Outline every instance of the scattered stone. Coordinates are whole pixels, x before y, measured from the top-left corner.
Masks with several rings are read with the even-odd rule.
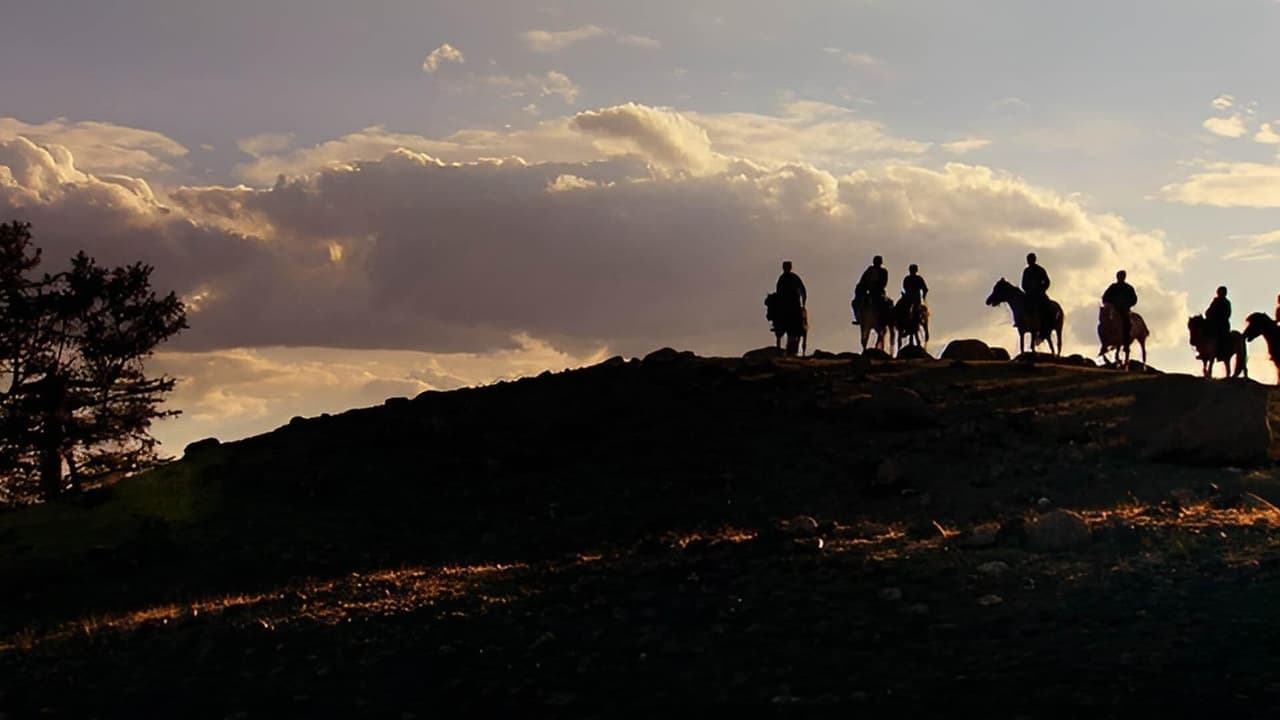
[[[977,601],[980,606],[986,607],[990,607],[998,605],[1004,602],[1001,596],[993,594],[989,594],[981,597]]]
[[[1042,512],[1046,512],[1052,508],[1053,502],[1047,497],[1040,497],[1036,502],[1037,509]]]
[[[816,350],[810,354],[811,359],[824,360],[832,360],[839,359],[837,355],[828,351]]]
[[[1008,350],[1002,347],[992,347],[991,350],[993,360],[1007,362],[1012,359]]]
[[[1176,502],[1179,507],[1185,508],[1194,505],[1199,499],[1196,493],[1190,488],[1175,488],[1168,493],[1172,499]]]
[[[866,360],[883,361],[889,361],[893,359],[886,351],[875,348],[869,348],[862,353],[862,358]]]
[[[931,428],[936,425],[936,416],[932,407],[916,392],[907,388],[885,385],[874,385],[868,395],[857,397],[851,408],[864,422],[878,429],[895,430],[911,430]]]
[[[1253,466],[1267,463],[1273,434],[1268,420],[1268,392],[1266,387],[1250,382],[1219,382],[1178,375],[1165,375],[1143,383],[1145,387],[1138,393],[1127,434],[1141,459],[1213,466]]]
[[[785,352],[783,349],[773,346],[763,347],[746,352],[742,357],[747,360],[770,360],[785,357]],[[813,354],[816,358],[817,353]]]
[[[855,539],[872,539],[882,537],[891,534],[893,529],[886,525],[878,523],[866,521],[861,521],[851,526],[843,527],[839,527],[836,534],[841,537]]]
[[[786,531],[792,538],[812,538],[818,535],[819,524],[813,517],[801,515],[792,519],[785,524]]]
[[[897,357],[898,360],[934,360],[933,356],[926,351],[923,347],[912,345],[903,346],[898,352]]]
[[[979,565],[976,569],[980,574],[991,577],[999,577],[1009,570],[1009,565],[1001,561],[992,561]]]
[[[1026,526],[1028,546],[1033,550],[1043,552],[1054,552],[1076,550],[1086,547],[1092,542],[1092,536],[1088,525],[1081,516],[1073,512],[1059,509],[1038,516]]]
[[[900,588],[892,587],[882,588],[879,594],[879,598],[883,601],[890,602],[895,602],[900,601],[903,597],[903,593]]]
[[[411,403],[411,399],[401,396],[399,397],[393,397],[387,398],[384,402],[384,406],[391,408],[398,408],[408,407]]]

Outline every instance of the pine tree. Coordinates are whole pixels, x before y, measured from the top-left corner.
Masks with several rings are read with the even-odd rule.
[[[0,226],[0,382],[0,499],[25,499],[38,487],[39,497],[48,500],[70,489],[78,490],[103,479],[144,469],[157,461],[156,442],[149,432],[153,419],[175,415],[177,411],[160,408],[165,395],[174,388],[174,378],[146,376],[143,363],[160,343],[187,327],[184,307],[173,292],[160,298],[151,288],[152,267],[140,263],[108,269],[81,252],[72,259],[70,270],[32,278],[42,253],[32,245],[29,225],[15,222]]]

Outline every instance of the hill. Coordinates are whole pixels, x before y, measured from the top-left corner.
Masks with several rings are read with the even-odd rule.
[[[354,716],[425,717],[443,710],[505,709],[535,716],[640,716],[712,705],[759,705],[802,714],[871,713],[1114,716],[1140,707],[1182,714],[1205,707],[1246,716],[1265,714],[1280,696],[1269,668],[1280,633],[1270,621],[1280,582],[1273,438],[1274,391],[1258,384],[1078,367],[1047,361],[983,362],[700,358],[669,352],[487,387],[393,399],[378,407],[295,421],[275,432],[235,443],[199,443],[181,461],[72,501],[0,514],[0,711],[15,717],[134,717],[138,711],[196,717]]]

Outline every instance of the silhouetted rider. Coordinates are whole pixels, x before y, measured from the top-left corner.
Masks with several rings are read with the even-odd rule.
[[[1231,330],[1230,326],[1231,306],[1230,302],[1227,298],[1228,289],[1224,286],[1220,286],[1216,292],[1216,296],[1211,302],[1210,306],[1206,309],[1205,314],[1209,333],[1217,342],[1219,353],[1223,353],[1227,347]]]
[[[860,309],[863,299],[873,302],[885,300],[889,278],[887,269],[883,267],[883,258],[878,255],[873,258],[872,265],[866,268],[855,288],[853,306],[855,318],[853,323],[857,324],[861,322]]]
[[[807,302],[807,291],[803,282],[799,276],[792,271],[792,261],[783,261],[783,273],[779,276],[776,286],[776,292],[784,307],[791,308],[800,308]]]
[[[1027,298],[1028,312],[1038,318],[1040,327],[1046,331],[1051,323],[1048,317],[1048,306],[1047,291],[1051,283],[1047,272],[1037,262],[1036,253],[1030,253],[1026,256],[1027,266],[1024,270],[1021,281],[1021,286]]]
[[[1125,270],[1121,270],[1116,273],[1116,281],[1107,288],[1102,297],[1102,302],[1111,305],[1116,311],[1121,319],[1122,331],[1122,345],[1126,346],[1130,343],[1131,335],[1131,310],[1138,302],[1135,289],[1126,282],[1127,274]]]
[[[918,274],[919,269],[917,264],[910,264],[909,269],[909,274],[904,277],[902,284],[902,293],[909,306],[914,307],[921,306],[927,298],[928,290],[927,284],[922,276]]]

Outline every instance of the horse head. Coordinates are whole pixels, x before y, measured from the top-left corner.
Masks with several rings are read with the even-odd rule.
[[[1262,335],[1270,329],[1275,327],[1277,323],[1264,313],[1255,312],[1247,316],[1246,321],[1246,326],[1243,333],[1247,340],[1251,341]]]
[[[1198,346],[1202,342],[1204,330],[1204,326],[1206,321],[1203,315],[1198,314],[1189,318],[1187,325],[1190,337],[1190,343],[1194,346]]]
[[[991,293],[985,301],[988,306],[995,307],[1004,302],[1006,302],[1013,287],[1005,278],[1001,277],[994,285]]]

